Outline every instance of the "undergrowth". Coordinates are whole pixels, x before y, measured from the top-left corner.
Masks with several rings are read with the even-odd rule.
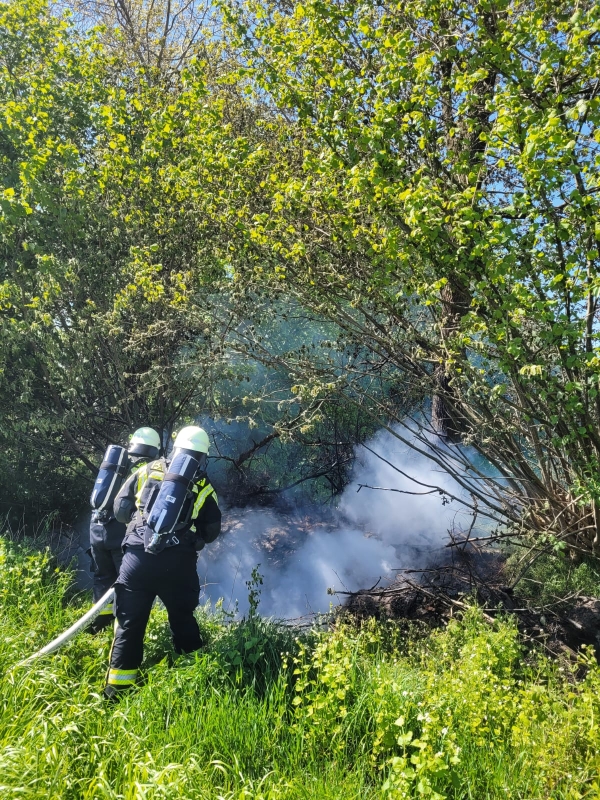
[[[476,608],[443,631],[414,638],[392,623],[347,627],[300,636],[254,613],[237,623],[201,610],[198,617],[207,646],[198,654],[177,658],[170,647],[165,613],[155,608],[148,633],[143,684],[116,706],[106,704],[100,697],[111,635],[81,635],[56,654],[22,668],[17,663],[60,632],[86,609],[90,598],[73,594],[71,574],[57,569],[51,557],[0,540],[0,797],[7,798],[115,799],[170,798],[241,800],[313,799],[352,800],[419,798],[565,798],[600,797],[599,754],[600,671],[591,654],[584,654],[586,677],[576,683],[574,674],[540,654],[524,656],[514,624],[508,617],[488,626]]]
[[[539,555],[532,561],[532,553],[515,547],[512,552],[508,550],[509,555],[505,568],[508,579],[512,582],[519,578],[515,591],[519,596],[534,600],[536,605],[543,606],[560,605],[564,599],[579,595],[596,597],[600,596],[600,565],[597,559],[585,557],[575,562],[566,551],[560,550]],[[526,565],[531,561],[531,566]]]

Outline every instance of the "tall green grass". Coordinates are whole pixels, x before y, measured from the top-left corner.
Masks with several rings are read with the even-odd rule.
[[[35,554],[11,544],[0,542],[0,798],[188,798],[276,800],[283,798],[363,799],[438,798],[579,798],[600,796],[598,733],[600,672],[590,656],[585,679],[577,683],[567,667],[522,652],[514,625],[507,619],[488,627],[476,609],[441,633],[419,638],[392,624],[349,627],[301,636],[256,615],[235,624],[201,610],[198,617],[208,646],[199,654],[178,658],[171,649],[164,614],[155,608],[149,630],[143,684],[115,707],[100,697],[111,634],[94,637],[83,634],[56,654],[23,669],[16,664],[61,631],[86,609],[90,598],[73,593],[70,574],[57,570],[48,554]]]

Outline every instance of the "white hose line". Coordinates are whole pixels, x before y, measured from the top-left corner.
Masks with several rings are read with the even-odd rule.
[[[115,589],[111,587],[82,617],[56,638],[44,647],[23,661],[19,662],[16,666],[23,666],[27,665],[37,658],[54,652],[72,639],[90,624],[113,599]]]

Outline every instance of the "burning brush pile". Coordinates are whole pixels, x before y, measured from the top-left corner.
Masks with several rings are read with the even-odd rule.
[[[377,585],[354,592],[335,592],[346,597],[342,613],[358,620],[372,617],[383,619],[408,620],[424,627],[437,628],[444,626],[455,616],[459,615],[475,602],[484,608],[484,619],[491,623],[499,615],[513,614],[525,644],[539,644],[552,656],[574,658],[582,645],[592,645],[600,658],[600,599],[581,595],[572,595],[548,604],[536,606],[519,596],[518,592],[507,584],[505,559],[493,548],[481,548],[475,544],[464,542],[459,544],[455,542],[448,563],[421,569],[398,570],[396,579],[386,587]]]
[[[360,621],[368,618],[406,620],[426,628],[440,628],[475,602],[483,607],[485,617],[491,624],[498,615],[514,614],[525,644],[539,644],[552,656],[574,657],[583,644],[593,645],[600,656],[600,599],[574,594],[537,605],[518,593],[519,584],[512,588],[506,564],[506,555],[494,544],[462,539],[453,533],[450,542],[429,551],[408,550],[406,546],[384,550],[381,540],[360,530],[340,527],[340,519],[320,519],[315,515],[246,509],[228,512],[225,533],[210,553],[206,568],[206,591],[209,596],[239,597],[239,613],[245,613],[244,591],[251,568],[259,563],[262,576],[260,611],[264,616],[274,616],[294,627],[326,624],[341,615]],[[327,611],[332,595],[342,604]],[[414,563],[410,569],[394,569],[392,564],[401,564]],[[366,575],[382,576],[367,583]],[[388,567],[387,576],[378,568]]]

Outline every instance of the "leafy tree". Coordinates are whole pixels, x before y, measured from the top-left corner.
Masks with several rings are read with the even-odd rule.
[[[530,530],[552,532],[576,550],[592,551],[600,538],[598,463],[600,408],[598,389],[598,126],[600,107],[598,72],[600,11],[597,3],[495,0],[410,0],[404,3],[247,2],[229,4],[229,19],[246,62],[241,74],[262,102],[267,97],[276,115],[270,131],[280,146],[254,150],[252,168],[261,152],[261,196],[250,206],[229,253],[240,285],[248,292],[284,292],[336,323],[359,357],[363,375],[358,382],[352,369],[334,358],[316,369],[297,355],[291,361],[302,397],[344,392],[367,404],[383,425],[395,420],[406,429],[395,434],[456,476],[467,494],[471,509]],[[369,392],[363,374],[393,374],[423,398],[421,415],[398,416],[383,395]],[[472,453],[483,455],[491,468],[484,469]]]
[[[128,67],[131,74],[139,76],[139,68],[143,69],[144,79],[153,83],[167,83],[177,87],[181,70],[194,58],[207,58],[209,53],[214,57],[216,50],[210,44],[219,33],[219,16],[214,6],[199,0],[114,0],[64,0],[58,8],[72,10],[75,23],[84,31],[96,27],[98,36],[109,52],[118,54],[124,66]]]
[[[73,478],[84,466],[95,472],[98,455],[109,441],[118,441],[139,424],[151,424],[170,433],[176,421],[198,405],[208,405],[221,360],[201,313],[184,323],[178,310],[192,268],[196,269],[194,280],[201,290],[204,270],[194,249],[193,221],[178,211],[165,171],[156,167],[156,154],[144,150],[145,134],[158,125],[166,141],[169,124],[157,107],[168,117],[167,90],[141,81],[128,82],[119,62],[105,53],[95,36],[79,38],[65,20],[52,17],[43,2],[0,5],[2,87],[0,101],[0,193],[1,299],[0,406],[7,500],[72,506]]]
[[[593,551],[600,533],[598,349],[598,31],[600,16],[596,3],[414,0],[402,4],[230,2],[224,9],[230,33],[213,39],[203,33],[186,51],[179,46],[193,29],[172,27],[172,40],[159,35],[163,22],[200,6],[127,4],[136,32],[110,13],[104,29],[81,35],[37,0],[0,6],[0,141],[1,351],[0,399],[6,460],[33,464],[28,497],[41,474],[71,478],[70,471],[92,463],[99,448],[143,420],[166,428],[202,410],[224,411],[223,377],[239,380],[241,362],[258,359],[282,377],[272,432],[303,438],[331,419],[348,419],[352,403],[375,425],[397,423],[394,433],[455,476],[466,493],[458,500],[473,512],[566,540],[573,550]],[[327,331],[310,341],[285,346],[285,324],[298,312],[326,324]],[[78,10],[99,21],[108,8],[90,2]],[[148,35],[143,53],[133,46],[145,25]]]

